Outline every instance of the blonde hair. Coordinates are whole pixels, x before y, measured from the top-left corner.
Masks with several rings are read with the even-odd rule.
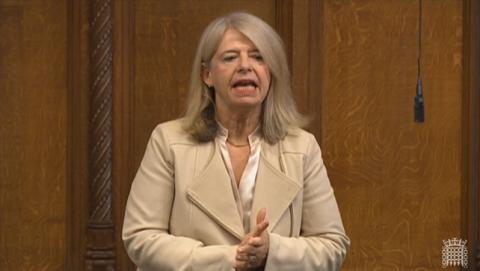
[[[270,88],[263,104],[261,130],[266,141],[273,145],[287,135],[289,129],[295,127],[303,127],[307,121],[297,110],[291,92],[290,74],[282,40],[276,32],[266,23],[257,17],[243,12],[236,12],[216,19],[210,23],[202,34],[197,50],[192,69],[187,109],[184,115],[185,121],[184,128],[196,139],[203,142],[213,140],[217,134],[218,126],[215,117],[215,98],[214,89],[207,86],[202,79],[202,64],[208,64],[214,55],[227,29],[234,29],[247,37],[258,49],[269,69],[271,74]]]

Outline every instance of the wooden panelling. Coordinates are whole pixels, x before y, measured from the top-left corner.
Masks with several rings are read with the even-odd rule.
[[[321,138],[321,124],[322,120],[321,115],[322,98],[323,76],[322,70],[324,58],[324,54],[322,47],[324,31],[323,27],[323,3],[320,1],[312,0],[310,1],[294,1],[293,8],[293,44],[291,45],[293,58],[292,63],[292,81],[293,95],[301,112],[311,119],[311,123],[307,130],[314,133],[319,138]]]
[[[86,234],[88,214],[88,204],[89,150],[88,146],[89,140],[88,126],[89,116],[89,50],[89,2],[85,0],[69,1],[68,12],[68,108],[68,125],[68,156],[69,160],[68,165],[69,174],[68,191],[68,225],[67,270],[72,271],[81,271],[85,270],[84,259],[86,248]]]
[[[89,157],[89,123],[89,73],[89,23],[90,3],[86,0],[69,1],[68,12],[68,95],[69,123],[68,132],[68,155],[69,159],[68,166],[69,172],[68,202],[68,215],[69,221],[68,225],[67,270],[76,271],[85,271],[84,259],[86,252],[86,244],[88,213]]]
[[[66,61],[67,51],[66,44],[67,30],[65,1],[1,1],[0,7],[0,111],[0,270],[65,270],[66,235],[67,125],[67,92],[66,80],[67,76]]]
[[[461,236],[461,138],[462,72],[462,2],[454,0],[448,1],[424,0],[423,13],[424,22],[421,69],[424,85],[426,122],[422,124],[415,123],[413,116],[413,99],[415,95],[417,65],[418,1],[323,1],[323,33],[322,40],[323,62],[321,74],[321,132],[320,139],[325,162],[336,193],[347,232],[352,240],[352,245],[343,270],[388,270],[437,269],[441,267],[442,240]]]
[[[466,0],[464,7],[464,97],[463,141],[463,163],[464,197],[462,197],[465,208],[463,208],[463,225],[464,235],[468,241],[469,270],[480,270],[480,230],[479,226],[480,210],[480,161],[479,157],[480,149],[480,49],[480,2],[473,0]]]
[[[293,31],[293,0],[276,0],[275,3],[275,23],[271,26],[274,27],[281,37],[284,43],[284,47],[287,55],[287,58],[290,68],[292,63],[292,59]]]
[[[133,59],[134,53],[134,1],[118,1],[113,4],[114,10],[114,53],[113,57],[114,69],[114,89],[113,96],[114,100],[113,115],[113,120],[114,124],[113,129],[113,197],[113,213],[115,233],[116,259],[116,270],[135,270],[134,265],[127,256],[121,236],[126,201],[130,188],[130,184],[133,179],[137,169],[132,158],[133,140],[132,133],[133,119],[132,112],[134,103],[133,98],[134,93],[133,89],[134,71]]]

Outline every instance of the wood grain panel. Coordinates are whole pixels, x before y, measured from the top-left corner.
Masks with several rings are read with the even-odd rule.
[[[66,8],[64,2],[40,1],[2,1],[0,7],[0,111],[0,270],[65,270],[66,235],[66,146],[67,142],[66,67]]]
[[[320,38],[322,34],[320,26],[323,15],[320,9],[320,1],[294,1],[292,9],[292,45],[290,45],[292,58],[291,64],[292,78],[292,88],[293,94],[300,112],[313,118],[310,130],[315,126],[315,119],[319,121],[321,118],[314,118],[317,111],[320,99],[314,99],[319,96],[318,86],[319,88],[322,74],[318,71],[317,67],[321,67],[322,52],[319,46]],[[310,91],[311,87],[318,91]]]
[[[293,52],[292,71],[292,85],[294,98],[300,111],[312,120],[309,127],[307,127],[309,131],[315,134],[317,138],[321,138],[321,125],[322,121],[321,114],[322,97],[323,93],[322,87],[323,77],[325,75],[322,70],[324,58],[324,53],[322,45],[324,32],[323,25],[323,2],[314,0],[308,1],[295,1],[293,4],[293,43],[291,47]]]
[[[68,200],[67,257],[65,270],[74,271],[85,271],[86,235],[87,223],[88,219],[89,149],[88,145],[89,141],[89,76],[90,72],[89,67],[89,2],[85,0],[74,0],[68,2],[68,78],[68,130],[68,177]]]
[[[292,64],[292,55],[293,49],[292,51],[293,37],[293,0],[275,0],[275,24],[271,26],[274,27],[282,39],[284,43],[284,47],[286,52],[288,64],[290,68]]]
[[[133,153],[132,151],[134,143],[131,135],[133,124],[132,108],[134,103],[133,99],[134,95],[133,91],[134,70],[135,68],[133,63],[134,53],[134,1],[122,1],[114,3],[114,48],[113,59],[114,67],[114,90],[113,97],[114,101],[113,114],[114,121],[113,132],[114,137],[113,140],[113,201],[113,214],[115,229],[116,255],[116,270],[136,270],[125,250],[121,235],[126,202],[130,189],[130,184],[133,179],[137,169],[134,165],[134,159],[131,159]]]
[[[423,125],[413,121],[413,100],[415,93],[417,64],[418,1],[353,1],[324,1],[323,5],[322,46],[324,61],[322,68],[321,133],[320,138],[324,157],[339,203],[347,232],[352,240],[352,245],[343,270],[403,270],[440,269],[442,240],[461,236],[461,128],[462,80],[462,2],[454,0],[446,1],[429,0],[424,2],[423,60],[422,65],[426,105],[426,121]]]
[[[480,242],[479,238],[480,234],[479,220],[480,216],[480,162],[479,158],[480,150],[480,61],[480,2],[473,0],[466,0],[464,3],[464,56],[463,60],[464,66],[464,92],[463,149],[463,166],[462,170],[464,175],[463,219],[464,225],[463,224],[464,235],[468,241],[467,245],[468,249],[469,270],[480,270]]]

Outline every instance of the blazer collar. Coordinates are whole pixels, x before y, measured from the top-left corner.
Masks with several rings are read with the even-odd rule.
[[[241,241],[245,235],[242,220],[238,211],[230,179],[219,150],[215,142],[211,142],[214,146],[214,152],[204,171],[197,176],[193,181],[191,186],[187,190],[187,197],[196,205],[226,230],[232,234]],[[280,167],[280,153],[278,150],[278,144],[272,146],[263,142],[257,175],[250,222],[251,230],[256,224],[256,215],[261,208],[266,207],[270,224],[269,228],[272,229],[293,200],[301,188],[301,185],[283,173]]]
[[[229,232],[241,240],[245,234],[241,217],[238,211],[230,178],[225,166],[219,150],[215,142],[210,143],[214,146],[213,156],[206,166],[205,170],[196,177],[187,191],[187,197],[204,212]]]
[[[269,229],[273,229],[283,214],[292,202],[301,189],[301,185],[293,179],[286,175],[281,165],[283,157],[281,156],[280,147],[281,142],[274,145],[270,145],[263,141],[261,155],[257,176],[250,220],[250,228],[253,229],[256,224],[256,215],[261,208],[266,208],[269,221]]]

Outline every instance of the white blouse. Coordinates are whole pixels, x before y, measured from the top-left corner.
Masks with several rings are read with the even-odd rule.
[[[234,173],[226,141],[228,137],[228,130],[219,124],[219,132],[216,138],[216,141],[219,147],[227,170],[229,174],[238,210],[243,220],[243,224],[245,232],[246,233],[250,232],[250,220],[253,197],[260,156],[261,146],[261,135],[258,127],[247,137],[250,145],[250,153],[249,158],[240,180],[238,188],[237,187]]]

